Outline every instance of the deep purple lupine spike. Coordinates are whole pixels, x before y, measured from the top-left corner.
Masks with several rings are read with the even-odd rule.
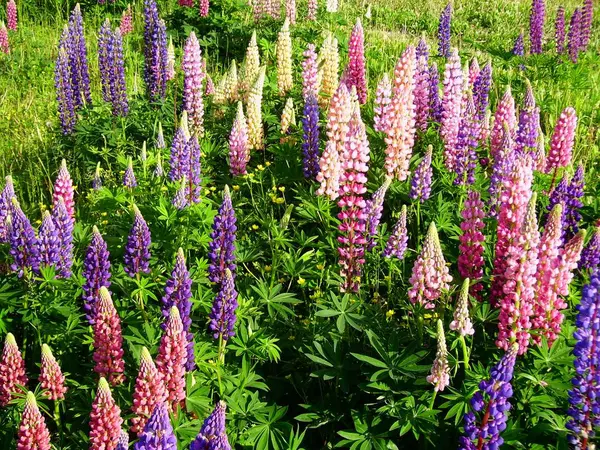
[[[169,416],[167,404],[164,402],[159,402],[155,407],[143,430],[134,446],[134,450],[177,450],[177,443],[174,431]]]
[[[32,273],[38,273],[39,269],[39,243],[34,230],[29,220],[24,213],[15,197],[13,197],[11,211],[7,221],[7,228],[8,240],[10,244],[10,253],[13,258],[11,269],[16,272],[19,278],[23,277],[25,272]]]
[[[579,266],[580,269],[594,269],[600,266],[600,223],[596,227],[591,239],[586,246],[582,251]]]
[[[181,179],[183,175],[189,173],[188,163],[189,165],[189,157],[186,153],[187,147],[187,142],[189,138],[189,133],[187,129],[187,112],[184,111],[181,118],[180,126],[176,131],[171,144],[169,179],[172,181],[177,181]]]
[[[563,6],[560,6],[557,11],[555,25],[555,34],[556,50],[558,54],[563,54],[565,51],[565,25],[566,27],[565,18],[565,10]]]
[[[210,315],[210,322],[209,327],[215,339],[226,341],[231,337],[235,335],[234,329],[236,320],[236,316],[235,312],[238,306],[237,299],[237,293],[233,276],[230,270],[226,268],[220,285],[220,289],[214,300]]]
[[[422,36],[417,45],[415,50],[417,61],[420,57],[424,57],[427,63],[429,60],[429,45],[428,45],[426,40],[425,40],[424,36]]]
[[[12,208],[12,200],[15,196],[14,186],[12,178],[9,174],[5,179],[6,181],[3,189],[0,195],[0,243],[8,242],[8,237],[6,225],[6,219],[10,216]]]
[[[167,72],[167,43],[166,28],[164,23],[160,18],[155,0],[144,0],[144,56],[145,60],[144,69],[144,78],[146,85],[147,93],[151,101],[156,101],[165,97],[166,92]]]
[[[179,311],[183,327],[187,340],[187,353],[188,357],[186,365],[186,369],[191,372],[195,367],[194,348],[193,335],[190,330],[191,328],[191,309],[192,305],[191,300],[192,294],[191,290],[192,282],[187,268],[184,254],[182,249],[180,248],[177,253],[175,265],[170,278],[166,281],[165,293],[161,300],[162,306],[162,312],[165,319],[161,327],[165,329],[171,307],[176,306]]]
[[[429,77],[430,87],[429,91],[430,97],[429,101],[431,114],[431,120],[435,123],[440,124],[442,120],[442,102],[440,98],[439,89],[439,73],[436,62],[429,66]]]
[[[586,51],[590,40],[592,30],[593,16],[593,9],[594,7],[593,0],[585,0],[582,9],[580,40],[581,51]]]
[[[567,45],[568,53],[570,58],[573,63],[577,63],[581,46],[581,10],[578,8],[576,8],[572,15],[570,22],[568,34],[568,41]]]
[[[56,266],[58,277],[69,278],[72,274],[71,269],[73,262],[73,232],[75,220],[69,214],[63,197],[60,197],[54,206],[52,214],[58,237],[60,245],[59,256],[59,260]]]
[[[319,172],[319,160],[320,156],[319,149],[319,138],[320,134],[319,117],[319,107],[317,99],[314,93],[309,93],[305,100],[302,122],[303,130],[303,140],[302,144],[303,158],[303,173],[306,178],[316,179],[315,178]]]
[[[236,219],[228,186],[225,186],[222,203],[214,220],[208,251],[208,255],[210,263],[208,268],[209,280],[216,283],[222,283],[224,279],[226,269],[230,270],[232,277],[235,277],[235,272],[236,268],[235,261]]]
[[[58,233],[51,215],[49,211],[44,211],[43,218],[39,230],[38,236],[40,253],[40,266],[56,266],[59,261],[60,242],[58,237]]]
[[[473,86],[473,95],[476,111],[476,118],[480,123],[484,120],[489,103],[489,95],[492,79],[492,69],[491,62],[488,62],[480,72]]]
[[[407,210],[406,205],[403,205],[401,211],[400,216],[394,227],[383,252],[383,256],[387,258],[394,256],[400,260],[404,258],[408,243],[407,218]]]
[[[71,77],[74,95],[73,99],[76,109],[82,106],[86,103],[91,104],[91,96],[86,44],[84,28],[80,5],[77,3],[69,19],[69,25],[68,44],[67,48],[70,64]]]
[[[448,3],[442,12],[440,16],[438,30],[438,55],[448,58],[450,55],[451,23],[452,9],[452,4]]]
[[[542,49],[544,28],[545,16],[545,0],[532,0],[532,4],[530,16],[530,48],[531,54],[542,54]]]
[[[580,199],[584,196],[584,173],[583,166],[579,165],[575,173],[570,181],[566,173],[551,194],[549,200],[548,211],[552,211],[555,205],[559,203],[563,205],[562,218],[562,234],[563,242],[567,241],[579,231],[579,223],[582,217],[579,210],[583,205]]]
[[[126,89],[125,72],[124,65],[122,33],[117,27],[111,35],[111,55],[110,59],[111,63],[110,83],[112,110],[113,115],[122,117],[127,115],[129,111],[129,106]]]
[[[63,134],[67,135],[73,132],[77,119],[75,112],[74,95],[71,77],[69,58],[66,48],[60,45],[56,62],[54,76],[58,112]],[[66,27],[61,40],[67,39],[68,31]]]
[[[220,400],[213,411],[204,422],[197,436],[190,446],[190,450],[231,450],[231,447],[228,441],[225,425],[226,417],[226,403]]]
[[[366,219],[365,228],[365,232],[367,240],[367,249],[371,250],[376,246],[375,237],[377,234],[377,230],[380,223],[383,211],[383,205],[386,192],[390,185],[392,180],[390,177],[386,177],[385,181],[375,192],[370,199],[365,201],[365,213]]]
[[[514,43],[513,47],[511,51],[514,56],[522,57],[525,53],[524,46],[524,38],[523,33],[520,33],[518,37],[516,39]]]
[[[515,151],[518,153],[525,153],[534,155],[537,149],[537,134],[539,126],[539,110],[537,109],[532,87],[529,81],[526,79],[526,90],[521,110],[519,116],[518,124],[515,142]]]
[[[109,288],[111,284],[110,280],[111,274],[110,270],[111,264],[109,260],[110,256],[107,245],[97,227],[93,225],[92,234],[92,239],[87,249],[83,264],[83,275],[85,282],[82,287],[83,293],[83,307],[89,324],[93,326],[96,314],[97,306],[100,299],[100,288],[104,287]]]
[[[124,270],[129,276],[134,277],[140,273],[150,273],[150,269],[149,265],[150,255],[151,236],[149,228],[141,213],[136,205],[133,206],[134,215],[134,219],[125,250],[124,260],[125,266]]]
[[[102,97],[105,102],[110,102],[110,76],[109,78],[111,59],[110,61],[111,49],[110,50],[112,32],[111,28],[110,19],[107,18],[100,28],[98,35],[98,67],[100,75],[102,93]]]
[[[417,167],[411,180],[410,198],[414,200],[418,199],[422,204],[430,197],[433,172],[431,167],[432,159],[432,153],[433,149],[432,145],[428,145],[426,154]]]

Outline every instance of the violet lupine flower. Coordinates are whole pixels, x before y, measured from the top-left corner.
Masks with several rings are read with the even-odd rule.
[[[367,99],[368,92],[366,78],[366,62],[364,52],[364,33],[360,18],[357,18],[356,24],[352,30],[348,46],[348,53],[349,61],[346,69],[348,78],[346,84],[349,90],[355,85],[358,98],[361,104],[365,104]]]
[[[364,209],[365,217],[365,231],[367,242],[367,246],[368,250],[372,250],[375,245],[375,236],[377,236],[377,230],[380,223],[383,211],[383,204],[387,190],[391,183],[391,178],[387,177],[384,182],[375,192],[370,199],[366,200]]]
[[[56,266],[59,260],[60,243],[55,225],[51,215],[49,211],[45,211],[43,215],[42,223],[40,226],[38,236],[39,241],[40,261],[40,266]]]
[[[437,65],[435,62],[429,66],[429,75],[430,87],[429,91],[430,95],[429,101],[431,114],[431,121],[439,125],[442,121],[442,102],[440,98],[439,91],[439,74]]]
[[[479,385],[479,391],[475,393],[470,402],[472,410],[465,414],[464,421],[465,435],[459,438],[459,450],[499,449],[504,441],[500,435],[506,428],[507,414],[511,407],[510,402],[513,392],[511,384],[518,347],[515,343],[492,369],[490,380],[481,381]]]
[[[578,8],[576,8],[571,17],[567,39],[568,39],[567,47],[569,56],[573,63],[577,63],[579,54],[581,47],[581,10]]]
[[[417,60],[422,57],[424,57],[426,62],[427,64],[429,60],[429,52],[430,54],[429,46],[426,41],[424,37],[425,36],[422,36],[419,41],[416,47],[415,51]]]
[[[565,51],[565,35],[566,33],[565,10],[563,6],[560,6],[557,11],[555,25],[555,32],[556,50],[558,54],[563,54]]]
[[[77,120],[74,103],[74,93],[71,79],[69,57],[65,48],[59,48],[58,54],[55,67],[55,82],[57,105],[63,134],[67,135],[72,133]],[[64,39],[64,32],[61,40]],[[0,27],[0,36],[2,29]],[[0,38],[0,47],[1,45],[1,36]]]
[[[213,334],[214,339],[221,339],[226,341],[235,335],[235,328],[236,316],[235,312],[238,306],[237,299],[238,294],[235,288],[234,278],[232,272],[226,267],[224,275],[220,284],[220,289],[215,298],[212,307],[210,315],[210,321],[209,328]]]
[[[386,72],[383,76],[377,86],[374,110],[374,130],[381,132],[388,132],[391,110],[391,103],[392,85]]]
[[[559,117],[554,129],[551,141],[550,149],[547,157],[546,166],[546,172],[551,173],[559,168],[568,166],[571,162],[572,155],[578,118],[575,109],[571,107],[566,107]]]
[[[76,4],[69,20],[67,41],[63,43],[68,54],[70,67],[70,76],[72,81],[73,91],[73,99],[76,110],[86,103],[90,105],[91,99],[89,72],[87,58],[87,52],[83,21],[80,5]]]
[[[404,257],[408,243],[407,218],[407,210],[406,205],[403,205],[401,209],[400,216],[393,228],[390,236],[383,251],[383,256],[387,258],[394,256],[401,261]]]
[[[126,89],[125,72],[123,54],[123,45],[121,32],[118,27],[110,34],[108,47],[109,61],[109,70],[108,77],[110,96],[110,102],[112,105],[112,115],[123,117],[127,115],[129,110],[129,106]]]
[[[431,369],[431,374],[426,378],[427,382],[432,384],[436,392],[444,390],[449,384],[450,380],[450,368],[448,362],[448,351],[447,351],[445,335],[442,321],[438,318],[437,325],[437,353]]]
[[[94,371],[102,377],[107,378],[113,386],[120,384],[125,380],[124,371],[124,367],[121,325],[121,321],[115,308],[110,294],[106,287],[101,287],[99,292],[100,298],[97,304],[95,321],[93,326],[94,350],[93,359],[95,363]]]
[[[63,198],[59,197],[57,204],[54,205],[52,216],[56,229],[57,236],[60,244],[59,251],[59,260],[56,265],[57,276],[61,278],[69,278],[72,273],[71,268],[73,264],[73,248],[74,250],[73,239],[74,219],[69,215]]]
[[[369,143],[366,134],[365,126],[360,116],[360,111],[356,104],[349,123],[347,141],[340,156],[341,164],[340,163],[341,172],[339,184],[339,196],[338,205],[341,210],[338,215],[340,221],[339,230],[341,234],[338,238],[339,246],[338,246],[340,270],[340,274],[343,280],[340,288],[342,292],[359,292],[361,271],[364,261],[364,248],[366,244],[365,233],[365,226],[366,216],[364,195],[366,188],[368,165],[370,157]]]
[[[123,11],[119,27],[122,35],[124,36],[129,33],[133,32],[133,15],[130,4],[128,4],[126,9]]]
[[[597,226],[594,232],[592,237],[588,243],[582,251],[579,266],[580,269],[594,269],[600,265],[600,226]]]
[[[187,126],[187,112],[184,111],[181,117],[180,126],[176,131],[173,138],[171,145],[169,179],[172,181],[177,181],[181,179],[183,175],[189,172],[189,157],[186,153],[187,142],[190,137]]]
[[[200,0],[199,3],[199,11],[200,17],[208,17],[210,5],[210,1],[208,0]]]
[[[208,250],[208,255],[210,263],[208,268],[209,276],[209,280],[215,283],[222,283],[224,279],[226,269],[230,269],[234,278],[236,269],[235,260],[236,219],[228,186],[225,186],[222,203],[214,220],[212,231],[210,235],[211,239]]]
[[[483,202],[478,191],[470,191],[464,204],[463,210],[461,212],[462,220],[460,227],[462,232],[459,238],[460,243],[459,247],[458,268],[461,277],[470,279],[477,283],[470,288],[470,293],[479,300],[481,300],[481,291],[483,287],[479,280],[483,277],[484,257],[483,259],[485,237],[482,231],[485,227],[483,220],[485,215]]]
[[[188,114],[189,125],[191,134],[200,137],[204,135],[204,115],[203,88],[202,84],[205,77],[205,71],[203,70],[201,49],[195,33],[192,30],[184,45],[182,67],[184,74],[183,103],[183,108]]]
[[[573,352],[575,359],[574,363],[575,375],[572,380],[573,388],[568,391],[569,405],[568,414],[570,418],[566,424],[566,428],[570,431],[568,442],[574,449],[586,449],[591,448],[590,442],[595,436],[595,428],[600,420],[600,384],[598,379],[599,359],[598,346],[600,346],[600,325],[597,318],[600,311],[600,273],[596,270],[592,275],[589,283],[583,287],[581,302],[577,307],[578,312],[575,324],[577,328],[574,334],[576,342]]]
[[[542,49],[544,28],[545,16],[545,0],[532,0],[532,4],[530,18],[530,50],[532,54],[542,54]]]
[[[8,31],[3,21],[0,21],[0,51],[6,54],[10,54],[10,44],[9,40]]]
[[[537,134],[539,126],[539,110],[537,110],[532,87],[529,81],[525,80],[526,90],[521,110],[519,116],[518,124],[515,141],[515,151],[518,153],[525,153],[534,155],[537,149]]]
[[[557,204],[562,204],[563,208],[562,215],[562,233],[561,235],[563,242],[569,239],[579,231],[579,223],[582,217],[579,210],[583,205],[580,199],[584,196],[584,175],[583,166],[580,164],[574,175],[569,182],[566,174],[559,184],[552,192],[550,196],[548,208],[549,212]]]
[[[104,450],[116,448],[121,436],[121,426],[123,421],[120,416],[121,412],[112,395],[108,382],[102,377],[99,382],[95,398],[92,405],[92,410],[90,414],[90,443],[89,450]]]
[[[440,16],[438,30],[438,55],[447,58],[451,56],[450,44],[451,34],[451,27],[452,5],[451,3],[448,3],[442,12]]]
[[[56,207],[60,198],[62,198],[69,216],[73,218],[75,214],[74,205],[74,189],[72,180],[66,164],[66,160],[62,159],[61,166],[58,175],[54,184],[53,199],[53,206]]]
[[[109,258],[110,256],[107,245],[97,227],[93,225],[92,234],[92,239],[87,249],[83,264],[83,275],[85,282],[82,287],[84,304],[83,307],[89,324],[93,326],[97,310],[97,305],[100,299],[100,289],[103,287],[108,288],[111,284],[110,280],[111,274],[110,270],[111,266]]]
[[[131,432],[140,436],[146,424],[156,405],[165,402],[166,396],[165,385],[159,372],[147,348],[143,347],[141,353],[140,364],[133,394],[133,402],[132,411],[135,416],[131,420]]]
[[[504,295],[500,303],[500,312],[498,326],[499,330],[496,342],[498,347],[508,350],[514,343],[518,344],[518,355],[524,354],[527,350],[530,340],[531,318],[533,314],[534,302],[536,291],[536,274],[538,262],[538,247],[540,240],[540,236],[537,226],[537,219],[535,210],[536,194],[534,193],[531,197],[521,230],[509,245],[506,255],[506,271],[504,277],[503,291]]]
[[[429,145],[425,155],[414,172],[411,182],[410,193],[409,195],[411,199],[416,200],[415,199],[423,203],[430,198],[433,173],[432,165],[432,153],[433,149],[432,145]]]
[[[6,226],[6,222],[7,218],[11,215],[12,205],[12,200],[15,196],[14,186],[12,178],[9,174],[5,179],[5,185],[3,189],[0,193],[0,243],[8,242],[8,231]]]
[[[430,106],[430,92],[431,86],[429,77],[430,77],[428,62],[428,47],[420,51],[421,55],[416,60],[414,91],[415,121],[416,128],[422,131],[426,130],[431,115]],[[422,38],[418,45],[425,41]]]
[[[166,402],[160,402],[155,405],[151,414],[143,430],[139,435],[139,439],[134,446],[134,450],[177,450],[177,441],[170,420]]]
[[[476,111],[476,116],[481,128],[481,124],[485,117],[489,102],[489,95],[492,79],[492,69],[491,62],[488,62],[479,73],[478,77],[473,84],[473,95]]]
[[[144,70],[144,78],[148,95],[151,101],[156,101],[165,97],[166,92],[167,70],[167,45],[166,28],[164,23],[160,18],[155,0],[144,0],[144,55],[145,59]]]
[[[460,58],[456,49],[454,49],[447,62],[444,75],[444,88],[442,106],[442,117],[440,133],[444,144],[444,162],[447,169],[453,171],[456,164],[456,150],[461,121],[461,108],[463,93],[463,75]]]
[[[45,420],[38,407],[35,396],[30,390],[27,394],[26,401],[21,420],[18,432],[16,450],[51,450],[51,445],[50,434],[45,422]]]
[[[18,26],[18,19],[17,6],[14,0],[9,0],[6,5],[7,28],[12,31],[16,31]]]
[[[165,330],[162,336],[159,347],[158,354],[156,358],[156,366],[158,370],[166,388],[167,401],[171,412],[176,412],[178,407],[182,406],[186,396],[185,387],[186,362],[188,357],[187,352],[187,341],[180,315],[177,307],[173,306],[169,312]]]
[[[172,201],[173,206],[178,210],[182,210],[189,206],[187,196],[187,189],[188,187],[187,178],[184,174],[180,181],[180,186],[177,191]]]
[[[475,168],[477,164],[477,157],[476,150],[478,143],[478,139],[481,126],[476,116],[477,112],[471,92],[468,92],[467,101],[461,115],[462,116],[455,149],[454,170],[457,175],[453,183],[459,185],[472,184],[475,182]]]
[[[516,132],[517,119],[515,109],[515,102],[509,85],[506,89],[501,100],[498,104],[494,116],[494,123],[490,135],[490,156],[495,160],[499,151],[503,148],[506,139],[505,124],[508,128],[508,138],[512,140]]]
[[[580,45],[582,51],[586,51],[590,40],[592,30],[593,16],[593,0],[584,0],[581,16],[580,35]]]
[[[149,263],[150,257],[151,235],[150,230],[140,211],[136,205],[133,206],[134,216],[134,221],[130,232],[125,250],[124,260],[125,266],[124,270],[130,277],[135,277],[140,273],[150,273]]]
[[[42,357],[39,380],[40,385],[44,391],[43,395],[50,399],[55,401],[64,399],[67,388],[65,385],[65,378],[60,367],[53,354],[50,348],[47,344],[42,344]]]
[[[187,203],[190,205],[196,204],[200,202],[201,178],[201,151],[197,136],[193,135],[188,141],[186,145],[185,153],[189,160],[188,164],[189,166],[186,179],[187,183],[186,191]]]
[[[18,347],[14,335],[7,332],[2,353],[0,357],[0,407],[5,407],[11,400],[15,398],[15,395],[19,390],[18,386],[26,386],[29,381],[25,372],[25,363]]]
[[[192,294],[191,290],[192,282],[187,268],[183,250],[179,248],[176,258],[175,265],[170,278],[166,281],[165,294],[161,299],[162,307],[162,313],[166,320],[163,324],[163,330],[166,326],[166,323],[171,307],[175,306],[178,308],[187,340],[187,356],[186,368],[189,372],[195,368],[194,348],[193,335],[190,330],[191,328],[191,300]]]
[[[514,56],[521,57],[525,56],[524,43],[524,38],[523,33],[520,33],[518,37],[517,37],[515,41],[512,49],[511,52]]]
[[[98,35],[98,66],[100,75],[103,101],[110,102],[110,66],[111,62],[110,58],[112,53],[111,42],[112,31],[111,28],[110,19],[107,18],[100,28]]]
[[[232,129],[229,138],[229,159],[230,173],[234,176],[239,176],[247,174],[246,167],[250,157],[248,138],[248,126],[243,109],[243,104],[240,100],[238,104],[236,117],[233,123]]]
[[[7,234],[10,245],[10,253],[13,258],[11,269],[16,272],[19,278],[23,277],[26,272],[39,273],[40,256],[39,243],[34,230],[29,220],[24,213],[15,197],[12,197],[12,204],[11,213],[7,218]]]
[[[197,436],[190,446],[190,450],[231,450],[227,437],[225,425],[226,419],[226,405],[224,401],[219,401],[210,415],[204,422]]]
[[[117,445],[114,450],[128,450],[129,448],[129,435],[126,431],[122,430],[121,429],[121,434]]]
[[[123,177],[123,186],[130,189],[137,187],[137,182],[135,174],[133,168],[133,164],[132,159],[129,155],[128,160],[128,164]]]
[[[452,278],[450,274],[443,255],[435,223],[431,222],[420,253],[415,262],[412,270],[412,274],[409,280],[411,286],[408,291],[408,297],[413,304],[419,303],[426,309],[433,309],[435,306],[435,301],[439,299],[443,291],[447,291]]]
[[[305,177],[313,179],[316,178],[319,172],[319,161],[320,157],[319,150],[319,139],[320,135],[319,116],[319,107],[317,98],[314,93],[310,93],[305,99],[302,122],[303,130],[303,140],[302,144],[303,160],[303,172]]]
[[[473,335],[475,331],[469,315],[469,291],[470,279],[466,277],[462,285],[455,308],[452,321],[449,326],[450,329],[457,332],[460,336]]]
[[[101,189],[103,185],[102,179],[100,174],[101,168],[100,162],[97,163],[96,169],[94,173],[94,176],[92,180],[92,186],[93,190],[97,191]]]

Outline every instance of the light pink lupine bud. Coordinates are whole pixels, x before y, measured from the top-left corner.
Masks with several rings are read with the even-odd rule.
[[[577,124],[577,117],[575,109],[571,107],[567,107],[563,111],[560,116],[555,127],[551,140],[549,153],[547,159],[546,169],[547,173],[560,167],[565,167],[571,163],[572,151],[574,145],[575,131]]]
[[[169,43],[167,49],[167,58],[166,79],[171,80],[175,78],[175,49],[173,44],[172,37],[169,37]]]
[[[315,21],[317,16],[318,2],[318,0],[308,0],[308,6],[307,19],[310,21]]]
[[[7,54],[11,53],[10,52],[10,44],[9,40],[8,31],[4,23],[5,22],[0,21],[0,52]]]
[[[195,34],[192,30],[184,45],[182,67],[184,74],[184,83],[183,102],[184,108],[188,114],[188,123],[191,134],[200,137],[204,135],[204,112],[203,89],[202,83],[205,76],[205,72],[203,68],[201,48]]]
[[[90,443],[89,450],[106,450],[115,449],[121,435],[121,426],[123,421],[120,415],[121,411],[113,398],[108,382],[102,377],[99,382],[98,389],[92,405],[92,410],[90,416]]]
[[[515,109],[515,102],[511,92],[510,86],[507,87],[503,96],[497,107],[494,117],[494,124],[491,132],[490,141],[490,153],[492,158],[495,159],[498,152],[502,150],[504,131],[504,123],[509,127],[511,139],[515,137],[517,121]]]
[[[442,321],[438,319],[437,324],[437,351],[435,359],[431,369],[431,374],[427,378],[427,382],[433,384],[436,392],[444,390],[449,384],[450,380],[450,369],[448,363],[448,354],[447,350],[444,330]]]
[[[16,385],[25,386],[28,381],[25,371],[25,365],[15,339],[12,333],[8,333],[6,336],[3,351],[0,360],[0,407],[6,406],[11,400],[18,389]]]
[[[385,73],[377,86],[374,110],[374,130],[381,132],[387,132],[390,120],[389,116],[390,116],[392,86],[387,73]]]
[[[463,96],[463,74],[461,66],[461,62],[458,50],[454,49],[446,64],[443,83],[442,116],[442,120],[440,132],[444,145],[444,161],[448,170],[454,170],[459,129],[461,120],[461,107]]]
[[[58,199],[62,197],[64,201],[67,211],[72,218],[75,214],[74,205],[74,190],[73,183],[66,164],[66,160],[63,158],[59,172],[54,185],[53,202],[54,207],[56,207],[58,203]]]
[[[547,159],[545,149],[545,138],[542,130],[539,126],[537,136],[537,148],[534,156],[535,170],[542,172],[546,172]]]
[[[166,398],[165,384],[147,348],[143,346],[141,354],[140,364],[133,395],[133,405],[132,410],[135,415],[131,420],[131,432],[139,435],[143,430],[156,404],[164,402]]]
[[[17,445],[17,450],[51,450],[50,434],[46,425],[44,418],[38,408],[35,396],[32,392],[28,392],[27,397],[18,432]]]
[[[50,348],[47,344],[43,344],[42,349],[42,358],[39,381],[41,387],[45,390],[44,395],[53,400],[63,400],[67,389],[65,385],[65,378],[59,365],[52,353]]]
[[[296,8],[296,1],[294,0],[286,0],[285,5],[286,19],[288,19],[290,24],[294,25],[296,22],[297,11]]]
[[[240,101],[238,104],[237,114],[233,124],[229,140],[229,159],[230,171],[232,175],[237,176],[246,174],[246,166],[250,158],[250,154],[248,140],[248,127],[246,119],[244,115],[242,102]]]
[[[474,333],[474,329],[469,314],[469,287],[470,281],[467,277],[463,282],[461,290],[459,294],[454,313],[453,320],[450,324],[450,329],[456,331],[460,336],[473,335]]]
[[[470,87],[472,88],[481,71],[480,66],[476,57],[474,57],[471,61],[467,71],[468,77],[468,82]]]
[[[95,363],[94,371],[103,377],[107,378],[113,386],[121,383],[125,380],[124,373],[124,368],[121,325],[120,319],[112,301],[111,296],[106,287],[101,287],[99,291],[100,297],[93,330],[94,344],[94,350],[93,359]]]
[[[302,65],[303,71],[302,75],[303,81],[303,98],[306,100],[311,94],[316,97],[318,94],[317,63],[317,56],[314,44],[309,44],[303,54],[304,58]]]

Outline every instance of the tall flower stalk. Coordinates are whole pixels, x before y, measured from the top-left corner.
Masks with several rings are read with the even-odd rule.
[[[530,50],[532,54],[542,54],[542,49],[544,28],[545,16],[545,0],[532,0],[532,4],[530,16]]]
[[[90,416],[90,433],[89,437],[90,443],[89,450],[105,450],[115,448],[119,442],[121,435],[121,426],[123,421],[120,416],[121,412],[113,397],[108,383],[105,378],[100,378],[95,398],[92,405],[92,410]]]
[[[442,12],[440,16],[438,30],[438,55],[448,58],[451,54],[450,48],[451,30],[452,3],[448,3]]]
[[[87,250],[83,264],[83,275],[85,282],[82,288],[84,304],[83,308],[85,312],[88,322],[93,325],[97,309],[97,305],[100,299],[100,289],[103,287],[107,288],[110,287],[111,267],[107,245],[97,227],[93,225],[92,234],[92,238]]]
[[[187,353],[187,339],[183,328],[183,324],[177,307],[173,306],[170,310],[165,329],[159,345],[158,355],[156,358],[156,366],[160,375],[164,382],[166,389],[166,398],[171,412],[177,412],[178,407],[182,407],[186,396],[185,385],[186,364],[188,356]]]
[[[167,70],[167,42],[166,27],[164,22],[159,16],[157,5],[155,0],[144,0],[144,79],[148,96],[151,101],[157,101],[164,98],[166,94]]]
[[[470,279],[475,283],[470,289],[471,294],[481,301],[481,292],[483,287],[480,281],[483,275],[484,259],[483,257],[485,237],[483,231],[485,225],[482,219],[485,217],[484,204],[478,191],[470,191],[467,196],[467,199],[461,212],[462,220],[460,227],[462,232],[459,238],[460,243],[459,247],[458,268],[461,277]]]
[[[64,399],[67,388],[65,385],[65,377],[63,374],[61,369],[50,348],[47,344],[42,344],[42,357],[39,380],[40,386],[45,390],[44,395],[51,400],[55,401]]]
[[[189,128],[192,135],[202,137],[204,133],[204,111],[203,88],[202,84],[206,74],[203,68],[201,48],[195,34],[192,30],[184,45],[182,67],[184,73],[183,106],[188,114]]]
[[[113,386],[120,384],[125,380],[124,371],[124,367],[121,325],[121,321],[113,303],[111,296],[106,287],[100,288],[100,300],[97,306],[97,313],[93,327],[94,349],[93,359],[95,363],[94,371],[102,377],[107,379]]]
[[[143,347],[142,349],[139,369],[135,384],[133,395],[133,402],[132,411],[135,415],[131,420],[131,431],[139,436],[142,432],[155,406],[165,401],[166,397],[165,384],[147,348]]]
[[[3,350],[0,356],[0,407],[5,407],[15,396],[20,390],[18,386],[26,386],[28,382],[28,378],[25,371],[25,363],[15,339],[13,333],[7,333],[5,338]]]
[[[20,424],[17,439],[17,450],[51,450],[51,443],[50,434],[45,422],[45,420],[38,407],[35,396],[32,392],[28,392],[27,395],[25,405]]]

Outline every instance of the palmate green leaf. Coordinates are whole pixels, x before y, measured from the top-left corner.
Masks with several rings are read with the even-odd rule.
[[[280,293],[283,286],[280,284],[270,287],[266,281],[259,281],[257,285],[251,286],[252,290],[258,295],[258,299],[261,303],[266,304],[269,315],[272,318],[277,318],[278,316],[284,319],[287,319],[295,315],[294,311],[286,305],[295,305],[301,303],[302,301],[296,298],[295,294],[287,292]]]
[[[287,407],[280,407],[273,405],[261,409],[255,412],[254,424],[248,431],[248,441],[255,449],[266,450],[270,449],[277,450],[282,450],[286,448],[286,441],[285,436],[289,434],[293,429],[290,423],[281,421],[287,411]]]
[[[361,361],[365,362],[374,366],[377,367],[385,369],[388,368],[387,364],[374,358],[364,355],[350,352],[353,356]]]

